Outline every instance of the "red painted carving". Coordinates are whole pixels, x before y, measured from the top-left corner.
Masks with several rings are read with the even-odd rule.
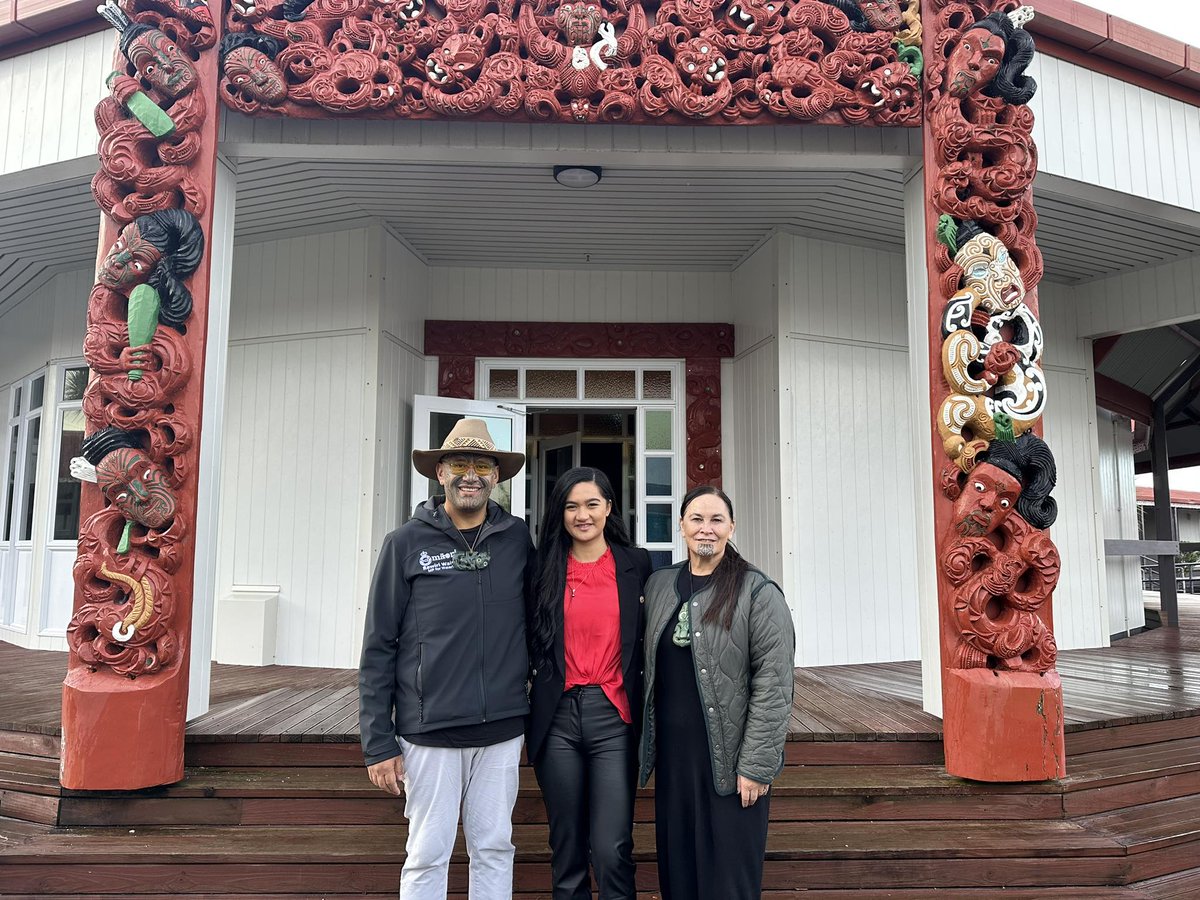
[[[226,22],[233,41],[223,51],[222,97],[241,112],[314,118],[352,114],[391,118],[472,118],[593,123],[696,123],[747,124],[797,120],[836,124],[919,125],[920,23],[917,0],[750,0],[720,4],[705,0],[576,0],[554,4],[545,0],[239,0],[231,5]]]
[[[207,238],[216,146],[216,24],[203,0],[136,0],[120,7],[112,0],[100,11],[119,32],[118,72],[109,80],[111,94],[97,105],[100,168],[92,183],[95,199],[105,215],[99,238],[103,256],[89,300],[84,354],[93,373],[83,399],[87,434],[83,457],[72,461],[72,473],[100,487],[84,486],[78,556],[74,568],[75,604],[67,635],[71,653],[63,696],[62,784],[74,789],[133,789],[179,780],[182,770],[193,571],[197,440],[202,392],[200,367],[207,321]]]
[[[455,356],[441,355],[439,359],[439,382],[438,392],[439,396],[467,399],[472,399],[475,395],[475,372],[476,360],[474,356]]]
[[[691,358],[686,363],[687,480],[689,489],[701,484],[722,485],[721,439],[721,381],[720,360],[711,358],[701,359]]]
[[[925,5],[927,123],[925,140],[931,342],[941,350],[930,359],[933,408],[936,412],[934,479],[941,489],[935,512],[938,546],[946,765],[951,774],[988,781],[1026,781],[1060,777],[1064,772],[1062,704],[1049,606],[1060,572],[1060,557],[1046,531],[1055,517],[1053,456],[1037,434],[1045,399],[1036,287],[1042,275],[1031,189],[1037,162],[1028,102],[1036,86],[1024,73],[1033,53],[1032,39],[1022,30],[1028,11],[1010,0],[933,0]]]
[[[723,323],[707,324],[531,322],[465,322],[428,319],[425,324],[424,353],[431,355],[453,355],[468,352],[475,356],[547,357],[552,358],[643,358],[730,357],[734,351],[733,325]]]
[[[464,323],[444,320],[426,320],[424,353],[439,356],[439,396],[473,398],[475,363],[478,356],[514,357],[686,359],[686,463],[688,488],[702,484],[721,485],[721,438],[720,359],[734,355],[734,332],[731,324],[507,322]]]

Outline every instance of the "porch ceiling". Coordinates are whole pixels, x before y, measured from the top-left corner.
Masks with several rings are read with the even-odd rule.
[[[758,171],[741,168],[606,168],[599,186],[575,191],[556,184],[548,167],[513,164],[396,163],[362,160],[244,159],[240,159],[236,239],[241,243],[382,221],[433,265],[549,267],[605,267],[728,270],[776,226],[825,239],[903,251],[904,239],[902,172],[896,171]],[[1143,213],[1086,202],[1039,187],[1036,198],[1047,278],[1075,283],[1200,252],[1200,215],[1195,228],[1148,218]],[[0,197],[0,314],[54,272],[92,264],[98,217],[84,178],[10,192]]]

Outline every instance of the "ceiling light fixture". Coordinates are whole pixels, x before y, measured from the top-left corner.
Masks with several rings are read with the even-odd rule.
[[[601,181],[602,171],[600,166],[555,166],[553,170],[554,179],[560,184],[566,187],[576,189],[590,188]]]

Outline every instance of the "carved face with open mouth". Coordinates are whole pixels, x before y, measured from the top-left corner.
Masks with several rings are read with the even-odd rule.
[[[96,465],[97,483],[106,496],[126,518],[151,528],[161,528],[175,516],[176,500],[163,471],[142,452],[131,448],[121,448],[107,455]]]
[[[963,285],[981,298],[981,303],[989,313],[1015,309],[1025,299],[1025,290],[1021,274],[1004,243],[991,234],[983,233],[975,236],[960,248],[955,256],[955,263],[963,268]]]
[[[767,35],[776,29],[772,27],[779,18],[783,0],[740,0],[729,6],[725,19],[734,31],[750,36],[758,36]]]
[[[676,50],[676,65],[685,82],[691,85],[707,89],[718,87],[726,78],[727,60],[708,38],[702,37],[685,42]]]
[[[898,62],[883,65],[868,72],[860,85],[860,89],[866,96],[866,104],[878,109],[897,109],[916,103],[917,83],[908,66]]]
[[[483,45],[479,38],[468,34],[456,34],[447,39],[441,48],[430,55],[426,61],[426,75],[429,81],[439,87],[445,87],[468,80],[482,63],[485,54]]]

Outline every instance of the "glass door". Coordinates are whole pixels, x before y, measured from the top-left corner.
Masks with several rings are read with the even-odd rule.
[[[25,633],[27,629],[31,588],[33,532],[43,407],[46,380],[44,371],[35,374],[14,385],[9,392],[3,450],[3,491],[0,527],[0,625]]]
[[[413,448],[425,449],[439,448],[457,421],[464,418],[478,418],[485,422],[496,446],[499,450],[524,452],[526,443],[525,410],[521,404],[506,404],[423,395],[413,397]],[[491,498],[515,516],[524,520],[526,508],[526,480],[523,471],[519,476],[498,484]],[[420,477],[413,473],[410,509],[442,491],[435,480]]]
[[[538,464],[538,491],[535,520],[533,524],[533,534],[535,541],[539,538],[538,532],[545,510],[545,506],[557,480],[569,470],[581,464],[581,432],[574,432],[539,441]]]

